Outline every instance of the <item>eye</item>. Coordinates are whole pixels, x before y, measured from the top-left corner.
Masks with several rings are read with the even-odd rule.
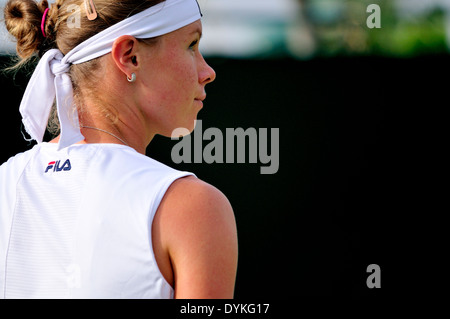
[[[190,45],[189,48],[192,49],[197,45],[199,41],[198,40],[194,40]]]

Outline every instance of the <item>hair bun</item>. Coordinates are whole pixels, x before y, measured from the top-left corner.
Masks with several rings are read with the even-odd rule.
[[[48,6],[47,0],[43,0],[40,4],[32,0],[9,0],[6,5],[4,11],[5,22],[8,32],[17,39],[17,44],[16,48],[19,56],[24,59],[31,57],[34,53],[39,52],[45,40],[41,30],[41,23],[44,11]]]

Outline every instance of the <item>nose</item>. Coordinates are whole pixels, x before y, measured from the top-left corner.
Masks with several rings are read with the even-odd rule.
[[[202,65],[201,69],[199,73],[199,82],[204,85],[205,85],[214,81],[216,77],[216,73],[212,67],[210,67],[204,59],[202,55],[201,57],[202,62],[201,65]]]

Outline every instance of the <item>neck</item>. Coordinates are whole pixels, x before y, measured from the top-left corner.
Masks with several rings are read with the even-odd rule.
[[[108,134],[113,137],[115,138],[123,144],[127,146],[130,146],[125,140],[114,134],[110,132],[99,128],[87,126],[81,126],[81,129],[91,129],[104,133]]]
[[[85,138],[84,143],[112,143],[117,144],[126,145],[133,148],[138,152],[145,155],[146,148],[148,144],[140,139],[135,135],[133,131],[119,129],[116,125],[107,125],[100,123],[96,124],[92,123],[91,125],[84,124],[80,126],[81,133]]]
[[[80,126],[80,130],[85,139],[80,143],[88,143],[92,144],[99,143],[109,143],[125,145],[133,148],[139,153],[144,154],[148,145],[152,139],[154,135],[149,138],[145,137],[144,127],[130,121],[131,120],[126,121],[127,117],[124,117],[121,111],[116,113],[121,114],[113,122],[110,117],[104,115],[104,112],[93,112],[94,108],[90,107],[86,107],[79,115]],[[59,140],[55,139],[56,143]]]
[[[83,100],[77,101],[84,106],[78,113],[81,133],[85,138],[85,143],[108,143],[127,144],[141,154],[145,154],[146,148],[155,135],[150,129],[144,114],[136,106],[136,101],[134,101],[135,92],[133,90],[136,86],[130,86],[123,74],[114,67],[112,62],[107,64],[103,76],[112,84],[104,85],[103,89],[96,93],[95,97],[89,94],[84,95]],[[110,54],[104,59],[111,59]],[[103,100],[103,104],[98,102]]]

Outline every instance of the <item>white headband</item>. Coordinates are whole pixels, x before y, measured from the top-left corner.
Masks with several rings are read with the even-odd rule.
[[[84,139],[79,129],[78,114],[73,104],[73,94],[72,83],[68,73],[70,65],[83,63],[111,52],[114,41],[122,35],[130,35],[140,39],[151,38],[172,32],[200,19],[202,15],[196,0],[168,0],[149,8],[118,23],[106,29],[78,45],[64,56],[60,50],[52,49],[46,52],[40,60],[26,88],[20,107],[20,111],[25,128],[31,139],[41,143],[43,139],[52,105],[56,95],[56,100],[61,132],[58,148],[59,150]]]

